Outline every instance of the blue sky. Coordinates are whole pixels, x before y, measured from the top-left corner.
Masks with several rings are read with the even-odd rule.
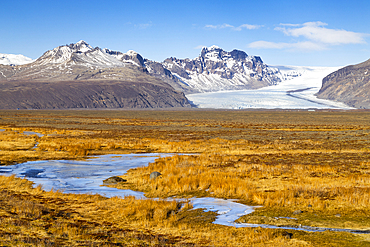
[[[370,58],[370,1],[327,0],[239,1],[161,1],[135,0],[127,1],[80,1],[76,0],[52,1],[22,1],[14,0],[1,2],[0,53],[21,54],[35,59],[48,50],[58,46],[84,40],[94,47],[108,48],[124,52],[134,50],[150,60],[161,61],[168,57],[193,58],[199,55],[201,47],[216,45],[228,51],[235,49],[243,50],[250,55],[258,55],[268,64],[277,65],[343,66],[362,62]]]

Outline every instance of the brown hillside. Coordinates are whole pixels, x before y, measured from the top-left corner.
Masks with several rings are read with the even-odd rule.
[[[30,81],[12,81],[0,82],[0,109],[55,109],[78,108],[156,108],[179,107],[190,106],[184,94],[176,91],[168,85],[163,84],[156,84],[148,82],[135,82],[108,80],[85,80],[83,81],[62,81],[52,82]]]
[[[332,73],[323,79],[322,89],[317,93],[318,98],[333,100],[346,103],[348,105],[357,108],[370,109],[370,59],[362,63],[345,67],[337,71]]]

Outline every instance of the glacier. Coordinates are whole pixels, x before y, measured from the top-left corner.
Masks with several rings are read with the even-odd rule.
[[[224,91],[190,94],[186,95],[193,105],[199,108],[232,109],[355,109],[342,103],[328,100],[319,99],[314,95],[320,90],[322,83],[322,79],[329,74],[341,68],[342,67],[325,67],[303,66],[268,66],[279,69],[282,75],[282,82],[278,84],[254,90],[240,90]]]

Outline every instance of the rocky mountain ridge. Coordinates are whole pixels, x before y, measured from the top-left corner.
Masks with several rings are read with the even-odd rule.
[[[166,59],[162,62],[157,62],[144,58],[138,53],[132,50],[125,53],[108,49],[94,48],[82,40],[76,43],[57,47],[46,52],[29,66],[18,67],[17,70],[5,69],[0,70],[0,81],[4,76],[8,80],[17,80],[19,79],[40,80],[106,79],[122,80],[122,70],[126,70],[125,67],[137,66],[143,72],[155,77],[170,85],[175,89],[187,93],[193,93],[245,89],[254,89],[276,84],[286,79],[277,68],[267,66],[259,56],[248,56],[245,52],[237,50],[227,52],[216,46],[208,47],[203,47],[199,56],[194,59],[179,59],[171,57]],[[113,71],[106,73],[101,72],[109,69]],[[115,72],[118,67],[121,72],[116,74]]]
[[[47,109],[82,108],[141,108],[176,107],[191,107],[184,94],[175,90],[165,82],[150,75],[145,68],[126,62],[121,61],[97,47],[93,48],[84,41],[80,41],[75,44],[60,46],[46,52],[32,63],[16,66],[0,65],[0,77],[1,99],[0,108],[4,109],[17,108]]]
[[[59,89],[69,95],[68,90],[72,90],[74,82],[83,82],[78,85],[85,90],[77,90],[80,96],[91,99],[98,97],[106,103],[99,104],[87,101],[83,104],[79,104],[77,99],[68,96],[70,100],[76,103],[71,104],[59,94],[58,98],[63,98],[63,103],[52,103],[45,101],[41,106],[31,103],[23,103],[22,107],[33,108],[54,107],[58,108],[75,107],[189,107],[190,105],[184,94],[246,89],[255,89],[277,84],[300,75],[292,73],[284,74],[276,67],[271,67],[265,64],[260,57],[247,55],[244,51],[234,50],[228,52],[216,46],[203,47],[198,57],[191,59],[166,58],[162,63],[143,58],[139,53],[131,50],[125,53],[104,48],[94,47],[82,40],[76,43],[59,46],[46,52],[32,63],[16,66],[0,65],[0,84],[3,88],[2,97],[15,98],[9,96],[11,92],[20,91],[19,87],[26,87],[26,82],[37,83],[31,85],[44,85],[53,88],[54,92]],[[113,94],[120,97],[130,97],[130,94],[114,94],[111,89],[101,91],[111,94],[109,95],[99,93],[101,87],[92,81],[102,83],[103,87],[115,88],[115,90],[131,90],[133,97],[142,97],[144,103],[147,97],[147,103],[133,104],[127,102],[137,102],[138,98],[127,100],[116,100],[116,98],[110,98]],[[12,108],[16,106],[16,100],[12,103],[5,103]],[[91,90],[87,89],[88,82],[96,88]],[[29,101],[27,94],[21,93],[24,100]],[[95,96],[85,95],[84,91],[95,94]],[[28,93],[32,93],[31,87],[27,87]],[[64,88],[63,81],[70,86]],[[55,97],[48,97],[49,100],[55,100]],[[36,86],[37,90],[41,90],[41,86]],[[159,89],[157,94],[153,88]],[[152,86],[146,87],[145,82]],[[162,101],[172,99],[168,102],[160,102]],[[116,83],[123,83],[118,87]],[[171,97],[166,97],[164,92]],[[146,88],[152,88],[146,92]]]
[[[278,69],[270,67],[263,63],[262,59],[257,56],[248,56],[245,52],[238,50],[227,52],[216,46],[208,47],[204,47],[198,57],[194,59],[179,59],[171,57],[166,59],[162,62],[157,62],[146,59],[136,52],[132,51],[125,53],[104,49],[105,52],[115,57],[122,62],[128,62],[144,68],[152,75],[166,82],[176,89],[187,93],[211,92],[228,90],[249,89],[254,89],[277,84],[285,79]]]
[[[355,65],[351,65],[338,70],[330,74],[324,78],[322,82],[322,86],[318,93],[316,94],[318,98],[327,99],[342,102],[348,105],[356,108],[365,109],[370,109],[370,59],[362,63]]]
[[[257,56],[248,56],[244,51],[236,50],[228,52],[216,46],[209,47],[211,48],[203,47],[198,58],[192,59],[187,59],[167,58],[162,64],[167,69],[177,76],[180,80],[199,92],[206,92],[243,89],[255,89],[276,84],[282,81],[278,69],[271,68],[264,64],[261,58]]]

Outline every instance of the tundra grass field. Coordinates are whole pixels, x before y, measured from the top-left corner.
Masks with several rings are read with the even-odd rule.
[[[191,204],[164,200],[169,197],[187,198],[192,197],[211,197],[237,199],[240,203],[259,206],[253,213],[239,218],[236,222],[285,226],[302,226],[370,230],[370,111],[213,111],[199,110],[177,111],[122,111],[116,110],[101,111],[83,110],[61,111],[0,111],[0,161],[2,165],[12,165],[32,160],[87,159],[90,155],[136,153],[191,153],[158,159],[147,166],[130,170],[121,176],[127,181],[114,185],[119,188],[143,191],[148,198],[163,198],[163,200],[124,198],[107,198],[97,195],[64,194],[58,191],[44,191],[40,186],[35,188],[30,181],[12,176],[0,176],[0,245],[5,246],[218,246],[370,246],[370,234],[359,234],[332,231],[312,232],[293,230],[254,228],[237,228],[212,224],[217,213],[193,210]],[[152,171],[159,171],[163,176],[154,180],[148,179]],[[42,137],[31,135],[26,131],[41,133]]]

